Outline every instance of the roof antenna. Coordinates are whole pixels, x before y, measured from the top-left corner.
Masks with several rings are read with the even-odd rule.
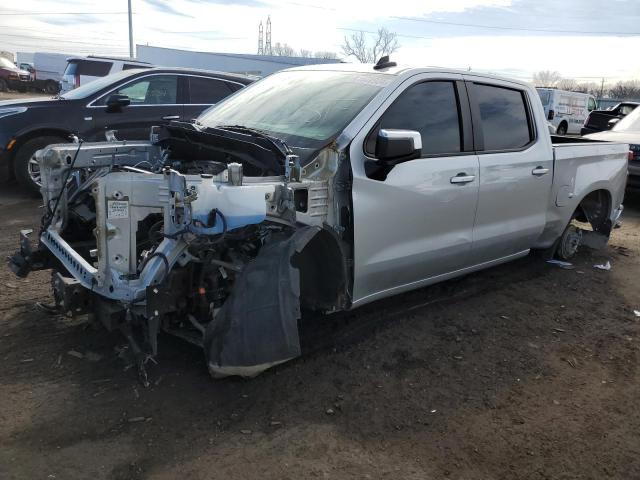
[[[375,69],[373,70],[380,70],[386,68],[393,67],[397,66],[397,63],[395,62],[390,61],[389,55],[384,55],[386,56],[381,57],[378,61],[373,68]]]

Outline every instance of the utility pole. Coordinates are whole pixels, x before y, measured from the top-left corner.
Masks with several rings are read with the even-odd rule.
[[[265,54],[264,50],[263,41],[263,26],[261,21],[259,25],[258,36],[258,50],[257,54],[259,55],[263,55]]]
[[[132,25],[132,13],[131,0],[128,0],[128,14],[129,36],[129,50],[130,58],[133,59],[134,57],[133,36]]]
[[[602,77],[601,84],[600,95],[600,99],[602,99],[603,98],[604,84],[605,79],[603,78]]]
[[[270,16],[268,16],[266,24],[266,32],[265,51],[265,55],[273,55],[273,53],[271,41],[271,23]]]

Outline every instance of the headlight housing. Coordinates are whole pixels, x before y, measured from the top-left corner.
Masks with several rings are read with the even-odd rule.
[[[8,107],[6,108],[0,108],[0,118],[16,114],[23,113],[27,110],[27,107]]]

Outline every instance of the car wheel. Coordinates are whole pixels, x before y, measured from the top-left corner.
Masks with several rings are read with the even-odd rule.
[[[575,255],[582,241],[582,233],[580,229],[570,223],[561,236],[557,245],[556,256],[562,260],[569,260]]]
[[[6,92],[8,88],[8,86],[6,80],[0,78],[0,92]]]
[[[38,193],[41,185],[40,178],[40,171],[38,163],[35,158],[36,151],[45,147],[51,144],[60,143],[65,143],[64,138],[53,136],[45,136],[32,139],[24,143],[18,150],[15,155],[14,164],[14,171],[17,181],[24,187],[34,193]]]
[[[567,126],[565,123],[561,123],[557,128],[556,130],[556,134],[559,135],[566,135],[567,131]]]
[[[60,89],[58,83],[53,81],[49,81],[45,83],[45,92],[48,94],[54,95],[58,93]]]

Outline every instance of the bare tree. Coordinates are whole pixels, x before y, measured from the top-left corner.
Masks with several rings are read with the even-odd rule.
[[[541,71],[534,73],[533,78],[533,83],[538,87],[556,87],[558,83],[562,78],[558,71],[550,71]]]
[[[296,56],[296,52],[294,48],[285,43],[282,44],[276,41],[272,48],[272,54],[275,56]]]
[[[328,51],[318,51],[313,54],[314,59],[315,58],[324,59],[338,59],[338,57],[337,53]]]
[[[555,86],[559,89],[569,91],[576,91],[578,87],[578,83],[575,79],[567,78],[561,78],[556,84]]]
[[[613,87],[609,88],[608,93],[611,98],[623,100],[631,100],[640,98],[640,81],[636,80],[632,80],[628,81],[620,81],[616,83]]]
[[[360,31],[354,33],[349,37],[345,36],[343,44],[341,48],[345,56],[352,56],[362,63],[374,63],[382,56],[392,54],[400,48],[396,33],[388,31],[386,28],[379,28],[376,35],[371,44],[364,32]]]
[[[601,90],[601,84],[594,82],[584,82],[577,85],[575,91],[583,93],[587,93],[594,96],[600,96]]]
[[[301,49],[298,54],[297,56],[305,58],[312,58],[313,56],[313,52],[309,51],[311,50]]]

